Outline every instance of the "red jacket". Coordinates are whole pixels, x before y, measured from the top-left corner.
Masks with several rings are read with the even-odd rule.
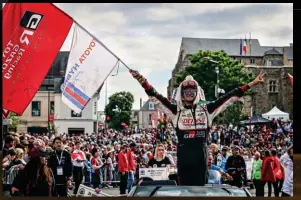
[[[127,157],[129,165],[129,170],[131,170],[135,172],[136,170],[136,157],[131,150],[128,150],[127,153]]]
[[[127,157],[126,152],[125,154],[122,150],[118,155],[118,168],[119,172],[128,172],[129,170],[129,166]]]
[[[275,167],[275,163],[274,158],[269,156],[270,157],[265,157],[263,161],[262,171],[261,180],[261,181],[268,182],[276,182],[276,177],[274,171]]]
[[[273,156],[275,163],[274,173],[276,177],[277,180],[282,180],[284,178],[283,175],[281,168],[281,166],[279,158],[277,156]]]

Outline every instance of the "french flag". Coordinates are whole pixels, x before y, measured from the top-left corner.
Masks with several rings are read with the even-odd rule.
[[[247,39],[245,38],[243,45],[242,50],[246,55],[247,52]]]

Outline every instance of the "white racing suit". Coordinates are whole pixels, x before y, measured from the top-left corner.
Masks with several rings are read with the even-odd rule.
[[[207,172],[208,172],[207,161],[207,142],[209,130],[213,119],[220,113],[224,111],[227,107],[231,105],[241,97],[243,96],[244,92],[248,90],[250,86],[246,85],[237,88],[220,97],[220,98],[214,101],[205,101],[204,94],[199,94],[203,91],[199,86],[197,97],[193,107],[188,107],[181,105],[181,97],[176,100],[177,104],[173,104],[166,98],[157,92],[148,82],[142,75],[138,80],[142,85],[148,95],[157,99],[175,115],[173,122],[178,139],[177,152],[178,181],[179,185],[202,186],[206,184],[208,179]],[[181,95],[181,84],[178,89],[178,94]]]

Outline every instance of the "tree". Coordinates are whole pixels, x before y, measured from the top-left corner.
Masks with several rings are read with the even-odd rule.
[[[11,112],[10,111],[9,117],[7,118],[12,119],[12,125],[11,123],[8,127],[10,132],[11,131],[16,131],[17,127],[19,123],[19,119],[15,113]]]
[[[127,124],[128,125],[130,125],[131,111],[133,106],[134,100],[134,96],[130,92],[126,92],[124,91],[122,92],[118,92],[109,97],[109,103],[107,104],[105,108],[105,113],[107,117],[108,115],[110,119],[108,120],[109,128],[113,128],[117,130],[123,129],[122,128],[121,123],[123,122]]]
[[[219,67],[219,87],[227,92],[243,84],[246,84],[255,79],[255,75],[251,72],[244,69],[243,65],[241,65],[239,61],[235,60],[230,57],[223,51],[203,51],[201,50],[197,53],[189,57],[190,65],[181,72],[176,75],[176,81],[175,88],[184,80],[187,75],[192,75],[194,78],[204,90],[206,96],[206,100],[215,100],[215,86],[217,82],[217,75],[215,71],[215,67]],[[208,59],[203,59],[206,57],[219,63],[214,63],[209,61]],[[252,92],[246,93],[252,95]]]
[[[243,106],[242,102],[235,102],[232,106],[228,107],[222,114],[215,118],[213,123],[221,124],[230,124],[230,123],[234,125],[234,126],[238,125],[240,121],[248,119],[248,116],[243,115],[242,110]]]

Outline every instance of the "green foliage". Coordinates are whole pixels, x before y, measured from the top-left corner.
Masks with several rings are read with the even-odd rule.
[[[243,104],[240,102],[235,102],[234,104],[230,106],[222,113],[219,116],[214,119],[214,123],[221,124],[230,124],[230,123],[234,125],[234,126],[239,124],[239,122],[243,120],[248,119],[248,116],[246,116],[242,114]]]
[[[12,131],[16,131],[17,127],[19,123],[19,119],[15,113],[11,112],[10,111],[9,117],[7,118],[12,119],[12,124],[8,125],[9,130]]]
[[[255,79],[255,75],[251,72],[246,71],[243,66],[238,61],[233,59],[227,55],[224,51],[200,51],[194,55],[190,56],[190,65],[183,71],[176,75],[176,88],[184,80],[187,75],[192,75],[194,78],[204,90],[206,96],[206,100],[215,100],[215,86],[217,82],[217,75],[215,71],[215,67],[219,67],[219,88],[223,89],[228,92],[237,87],[243,85],[241,84],[246,84]],[[204,57],[208,57],[212,60],[219,62],[220,63],[213,63],[208,60],[205,60]],[[247,95],[252,95],[252,93],[248,91]]]
[[[109,97],[109,103],[106,105],[105,110],[105,114],[111,118],[108,122],[109,128],[112,128],[117,130],[121,130],[122,129],[121,122],[128,124],[126,125],[130,125],[131,111],[133,106],[134,100],[134,95],[129,92],[121,91],[123,92],[118,92]],[[117,105],[118,109],[115,109]]]
[[[167,126],[167,121],[166,120],[160,121],[162,120],[159,121],[158,119],[158,123],[157,127],[158,129],[162,128],[166,128]]]

